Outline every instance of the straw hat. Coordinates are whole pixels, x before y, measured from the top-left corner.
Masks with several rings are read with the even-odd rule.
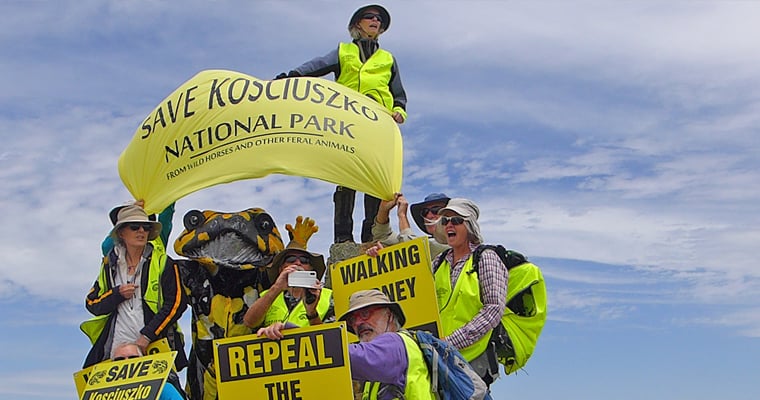
[[[118,219],[118,212],[122,210],[124,208],[128,206],[126,205],[122,205],[120,206],[114,207],[109,213],[109,218],[113,226],[114,225],[115,225]],[[156,221],[157,219],[156,214],[150,214],[148,217],[150,221]]]
[[[321,280],[326,268],[324,258],[321,254],[309,252],[296,241],[291,240],[284,250],[275,255],[272,262],[271,270],[279,274],[279,270],[287,256],[294,253],[299,253],[307,255],[310,257],[310,264],[313,270],[317,272],[317,278]]]
[[[391,301],[384,293],[376,289],[357,291],[351,295],[349,301],[349,309],[338,318],[339,321],[344,321],[354,312],[363,308],[378,305],[387,306],[395,315],[400,325],[403,326],[406,320],[405,316],[399,304]],[[349,332],[354,333],[353,328],[348,327]]]
[[[114,239],[118,240],[118,231],[124,224],[133,223],[147,223],[151,224],[151,229],[148,235],[148,241],[152,241],[158,237],[162,228],[161,222],[151,221],[143,208],[134,205],[123,206],[118,212],[116,222],[110,234]]]

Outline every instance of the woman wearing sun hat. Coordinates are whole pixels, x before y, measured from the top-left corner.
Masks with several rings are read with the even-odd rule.
[[[175,210],[175,202],[166,207],[156,218],[156,214],[151,214],[148,216],[149,220],[154,221],[158,220],[161,223],[162,227],[160,234],[155,240],[160,240],[162,245],[166,248],[169,236],[172,229],[172,221]],[[114,245],[114,240],[110,233],[108,234],[101,243],[102,255],[106,257]],[[112,224],[115,225],[118,219],[118,212],[128,205],[121,205],[113,208],[109,213],[109,218]],[[131,204],[143,207],[144,205],[144,200],[138,200]]]
[[[506,267],[494,250],[487,249],[482,252],[478,265],[473,265],[473,253],[483,241],[478,221],[479,209],[475,203],[468,199],[453,198],[448,201],[447,205],[438,211],[439,220],[437,229],[441,229],[451,250],[440,254],[433,262],[433,272],[442,330],[442,337],[459,349],[463,355],[489,386],[499,375],[499,369],[495,359],[487,349],[492,330],[498,326],[506,307],[506,294],[509,274]],[[476,268],[479,273],[470,273]]]
[[[380,48],[378,41],[380,35],[388,30],[390,23],[390,15],[385,8],[377,4],[362,6],[354,12],[349,21],[348,30],[353,40],[349,43],[342,43],[326,55],[312,59],[287,73],[279,74],[277,78],[305,76],[318,77],[333,73],[336,81],[372,98],[383,105],[393,113],[393,119],[402,124],[406,119],[406,96],[395,59],[389,51]],[[371,58],[373,67],[362,69]]]
[[[151,220],[142,208],[137,205],[129,205],[121,208],[117,213],[117,220],[110,234],[116,244],[103,259],[98,277],[86,297],[86,309],[96,317],[81,324],[80,328],[90,339],[93,345],[84,363],[86,367],[110,358],[114,345],[124,342],[136,342],[143,352],[150,342],[166,337],[172,350],[179,351],[174,363],[178,371],[188,364],[184,351],[184,340],[177,323],[187,305],[181,286],[178,265],[167,256],[163,243],[157,240],[162,229],[162,223]]]
[[[286,73],[279,74],[277,78],[305,76],[318,77],[333,73],[337,82],[372,98],[390,111],[396,123],[402,123],[407,119],[406,108],[407,99],[395,58],[390,52],[379,47],[378,39],[381,34],[387,31],[390,25],[390,15],[385,8],[377,4],[371,4],[358,8],[349,19],[348,30],[353,40],[349,43],[340,43],[338,47],[324,56],[315,58]],[[353,241],[353,214],[356,191],[349,188],[338,186],[333,197],[335,205],[334,224],[334,243]],[[364,200],[364,210],[365,214],[361,234],[361,242],[368,242],[372,240],[371,228],[381,200],[365,193]]]

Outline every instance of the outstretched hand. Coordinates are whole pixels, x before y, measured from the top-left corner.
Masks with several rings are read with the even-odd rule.
[[[390,200],[381,200],[379,207],[379,212],[382,212],[386,214],[386,215],[389,214],[390,210],[394,208],[398,203],[399,198],[403,196],[403,194],[399,193],[394,193],[394,197]]]
[[[301,215],[296,218],[295,228],[290,224],[286,224],[286,229],[289,233],[291,240],[295,241],[305,249],[307,246],[308,241],[312,235],[318,231],[318,227],[313,220],[308,217],[304,219]]]
[[[278,321],[269,326],[261,328],[257,331],[257,336],[265,336],[270,339],[277,340],[281,339],[285,336],[281,333],[285,325],[281,322]]]
[[[398,194],[396,197],[396,202],[398,207],[397,214],[399,216],[405,216],[407,213],[409,206],[408,200],[402,195],[404,194]]]
[[[389,218],[390,210],[397,206],[399,199],[403,198],[403,194],[399,193],[394,193],[394,197],[390,200],[382,200],[378,208],[378,211],[376,215],[376,222],[381,224],[385,224],[389,223]]]

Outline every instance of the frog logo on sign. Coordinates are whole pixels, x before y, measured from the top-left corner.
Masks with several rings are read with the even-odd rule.
[[[93,374],[88,382],[88,384],[93,385],[99,384],[102,378],[103,379],[106,375],[106,371],[99,371],[94,374]]]

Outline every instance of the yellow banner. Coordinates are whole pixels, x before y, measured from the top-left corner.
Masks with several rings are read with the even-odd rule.
[[[93,366],[85,375],[86,385],[79,394],[79,400],[138,399],[151,400],[158,399],[174,362],[177,352],[173,351],[169,353],[159,353],[152,355],[118,361],[100,363]],[[84,370],[79,373],[88,371]]]
[[[324,79],[304,77],[267,81],[233,71],[207,70],[199,73],[177,89],[156,107],[144,120],[119,158],[118,166],[121,179],[134,198],[144,200],[147,213],[157,213],[173,202],[192,192],[208,187],[237,180],[262,177],[275,173],[313,178],[345,186],[388,200],[401,189],[402,171],[402,141],[399,128],[387,110],[372,99],[342,85]]]
[[[283,330],[285,337],[279,341],[253,335],[214,340],[214,355],[217,375],[218,398],[223,399],[241,399],[245,398],[278,400],[289,399],[317,400],[327,398],[338,400],[353,400],[353,391],[348,354],[348,345],[344,323],[331,323],[320,325]]]
[[[405,329],[426,330],[438,337],[440,330],[440,320],[429,252],[429,242],[425,236],[405,242],[382,249],[375,258],[364,255],[333,264],[330,271],[333,293],[335,314],[340,317],[348,308],[350,295],[358,290],[379,289],[400,305],[406,317]],[[349,333],[349,342],[359,341],[354,335]]]

